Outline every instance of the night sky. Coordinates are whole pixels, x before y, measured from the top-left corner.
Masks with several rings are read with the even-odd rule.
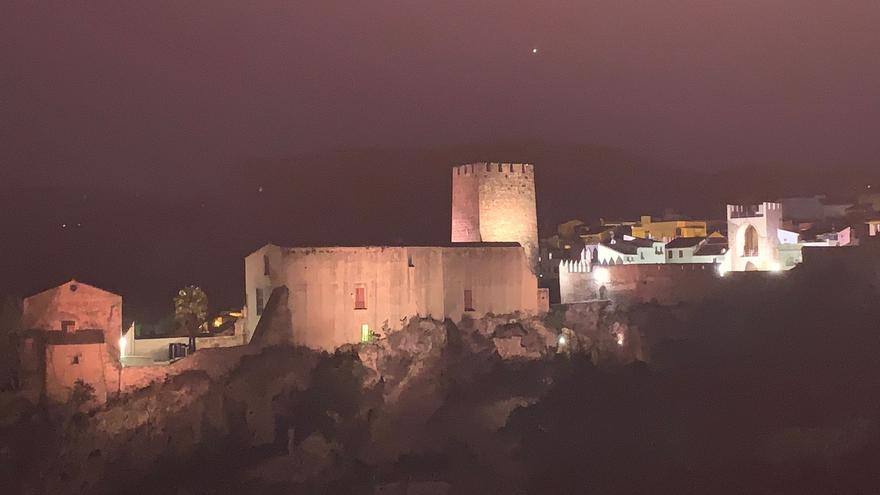
[[[542,230],[565,218],[634,215],[671,206],[695,215],[713,214],[726,201],[818,192],[844,193],[875,180],[880,145],[880,62],[880,2],[856,0],[614,1],[257,1],[214,0],[206,2],[6,2],[0,10],[0,282],[3,293],[26,295],[74,276],[123,293],[127,305],[152,316],[170,307],[171,294],[182,283],[202,283],[217,308],[241,304],[243,256],[267,241],[300,243],[431,241],[449,238],[449,169],[454,164],[477,160],[531,161],[536,164]]]

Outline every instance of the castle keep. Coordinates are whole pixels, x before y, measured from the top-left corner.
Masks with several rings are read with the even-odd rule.
[[[517,242],[524,248],[531,270],[537,274],[538,252],[538,238],[534,168],[532,164],[506,163],[487,163],[483,162],[454,167],[452,173],[452,242]]]
[[[452,244],[423,246],[280,247],[269,244],[245,258],[245,280],[247,300],[246,340],[254,335],[264,311],[282,315],[287,341],[317,349],[332,350],[342,345],[366,340],[402,326],[411,317],[449,318],[457,322],[466,316],[478,318],[490,313],[501,314],[520,312],[531,314],[546,310],[549,303],[546,290],[538,290],[536,272],[538,240],[533,166],[525,164],[479,163],[453,167]],[[271,297],[284,310],[280,311],[266,307]]]

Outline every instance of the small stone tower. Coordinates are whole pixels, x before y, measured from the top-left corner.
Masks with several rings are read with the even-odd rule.
[[[781,227],[783,215],[782,204],[765,202],[758,205],[727,205],[728,229],[728,240],[729,246],[726,262],[723,268],[727,271],[777,271],[781,269],[779,249],[779,231]]]
[[[494,163],[474,163],[454,167],[452,173],[452,242],[519,242],[524,248],[526,257],[533,272],[537,273],[538,255],[538,241],[534,168],[532,164]]]

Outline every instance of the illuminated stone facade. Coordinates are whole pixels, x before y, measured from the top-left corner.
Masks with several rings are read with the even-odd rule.
[[[386,330],[399,329],[412,317],[449,318],[457,322],[466,315],[477,319],[488,313],[505,314],[519,311],[528,314],[538,313],[547,297],[546,291],[539,291],[536,277],[530,270],[521,247],[515,243],[477,243],[446,246],[408,246],[308,247],[286,248],[268,245],[245,258],[245,273],[248,311],[246,325],[248,338],[252,337],[274,288],[287,287],[286,307],[290,313],[291,342],[322,350],[332,350],[342,345],[361,341],[373,334],[382,335]]]
[[[122,300],[121,296],[72,280],[64,284],[27,298],[23,302],[22,325],[26,332],[25,348],[28,354],[22,359],[41,365],[28,367],[36,374],[31,380],[38,382],[47,399],[57,402],[65,402],[78,380],[92,386],[97,400],[103,403],[108,394],[118,389],[120,364],[119,344],[122,326]]]
[[[680,302],[697,301],[712,295],[717,287],[719,277],[713,264],[639,264],[602,266],[591,264],[583,260],[568,260],[562,262],[560,268],[560,291],[562,303],[567,304],[596,300],[608,300],[618,303],[641,303],[655,301],[661,304],[675,304]]]
[[[533,273],[537,273],[538,257],[538,238],[534,168],[532,164],[498,163],[475,163],[454,167],[452,173],[452,242],[517,242],[523,247]]]
[[[777,271],[783,268],[779,248],[780,242],[779,238],[783,215],[782,204],[766,202],[758,205],[727,205],[728,233],[729,248],[723,266],[724,271]]]

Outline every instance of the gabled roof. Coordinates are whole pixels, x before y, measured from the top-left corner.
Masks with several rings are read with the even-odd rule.
[[[28,299],[55,291],[58,291],[65,288],[73,292],[83,289],[93,292],[99,292],[122,298],[121,296],[112,292],[84,283],[78,281],[74,279],[68,281],[59,285],[30,296],[24,299]]]
[[[626,239],[625,241],[631,242],[638,247],[647,248],[653,247],[655,243],[661,242],[654,240],[650,239],[636,238],[631,239]]]
[[[618,240],[613,243],[608,242],[600,244],[605,247],[621,254],[632,255],[637,253],[637,246],[629,241],[622,240]]]
[[[717,256],[725,254],[727,251],[728,247],[726,239],[724,243],[718,242],[708,242],[704,243],[698,247],[694,253],[694,255],[701,256]]]
[[[686,248],[693,247],[698,245],[706,239],[705,237],[678,237],[666,244],[666,249],[675,248]]]
[[[639,248],[652,248],[656,242],[659,242],[648,239],[635,238],[633,239],[616,239],[602,244],[604,246],[621,254],[632,255],[637,254]]]

